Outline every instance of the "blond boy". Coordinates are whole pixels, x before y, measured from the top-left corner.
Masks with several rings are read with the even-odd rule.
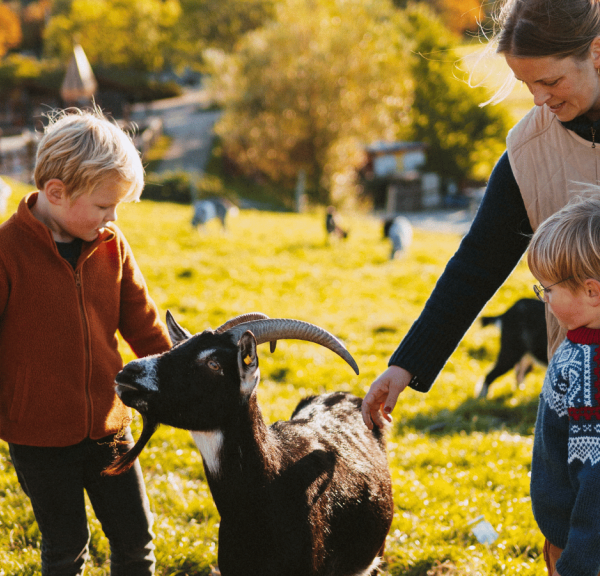
[[[153,574],[155,565],[151,515],[139,463],[126,475],[106,479],[101,473],[113,457],[110,444],[131,414],[114,393],[114,376],[123,367],[117,344],[118,331],[139,357],[168,350],[170,340],[129,246],[115,222],[118,204],[139,199],[143,186],[143,167],[130,137],[96,110],[89,112],[74,110],[53,115],[38,148],[34,179],[39,190],[23,198],[14,215],[0,227],[0,438],[9,443],[11,457],[21,486],[30,499],[42,536],[42,575],[82,575],[89,552],[89,535],[84,496],[85,490],[110,544],[112,576],[145,576]]]
[[[544,551],[549,576],[596,576],[600,571],[600,196],[574,201],[542,223],[532,238],[528,255],[529,268],[541,284],[533,289],[567,332],[567,337],[559,346],[549,364],[542,390],[535,431],[531,479],[531,498],[535,518],[546,539]]]

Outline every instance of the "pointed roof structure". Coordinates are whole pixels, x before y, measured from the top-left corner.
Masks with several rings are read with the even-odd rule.
[[[69,62],[64,80],[61,87],[61,96],[65,102],[78,102],[84,100],[90,100],[97,90],[98,85],[88,60],[83,49],[79,44],[75,44],[73,50],[73,54]]]

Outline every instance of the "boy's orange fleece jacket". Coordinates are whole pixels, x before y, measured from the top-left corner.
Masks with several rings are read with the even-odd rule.
[[[86,438],[98,439],[118,431],[131,415],[130,409],[124,406],[114,391],[114,378],[123,365],[118,349],[117,330],[139,357],[169,350],[171,342],[128,244],[122,233],[114,224],[106,228],[94,243],[84,243],[76,270],[60,256],[49,229],[32,215],[31,208],[36,202],[38,193],[33,192],[21,201],[15,214],[0,227],[0,438],[11,443],[35,446],[66,446],[75,444]]]

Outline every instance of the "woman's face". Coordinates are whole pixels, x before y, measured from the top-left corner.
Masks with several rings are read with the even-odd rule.
[[[563,122],[571,120],[580,115],[585,114],[592,120],[600,119],[600,77],[597,69],[600,65],[600,37],[595,40],[589,57],[582,60],[571,57],[562,58],[550,57],[517,57],[506,55],[506,61],[517,79],[525,84],[533,95],[535,106],[546,106]]]

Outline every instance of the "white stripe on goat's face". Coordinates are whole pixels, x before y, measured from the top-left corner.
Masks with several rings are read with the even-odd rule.
[[[221,469],[221,450],[223,442],[223,433],[219,431],[202,432],[198,431],[191,431],[192,437],[203,458],[206,467],[213,476],[219,477]]]
[[[217,351],[216,349],[209,349],[200,352],[196,358],[196,361],[198,364],[207,366],[213,373],[218,375],[223,376],[224,373],[220,363],[216,355]]]

